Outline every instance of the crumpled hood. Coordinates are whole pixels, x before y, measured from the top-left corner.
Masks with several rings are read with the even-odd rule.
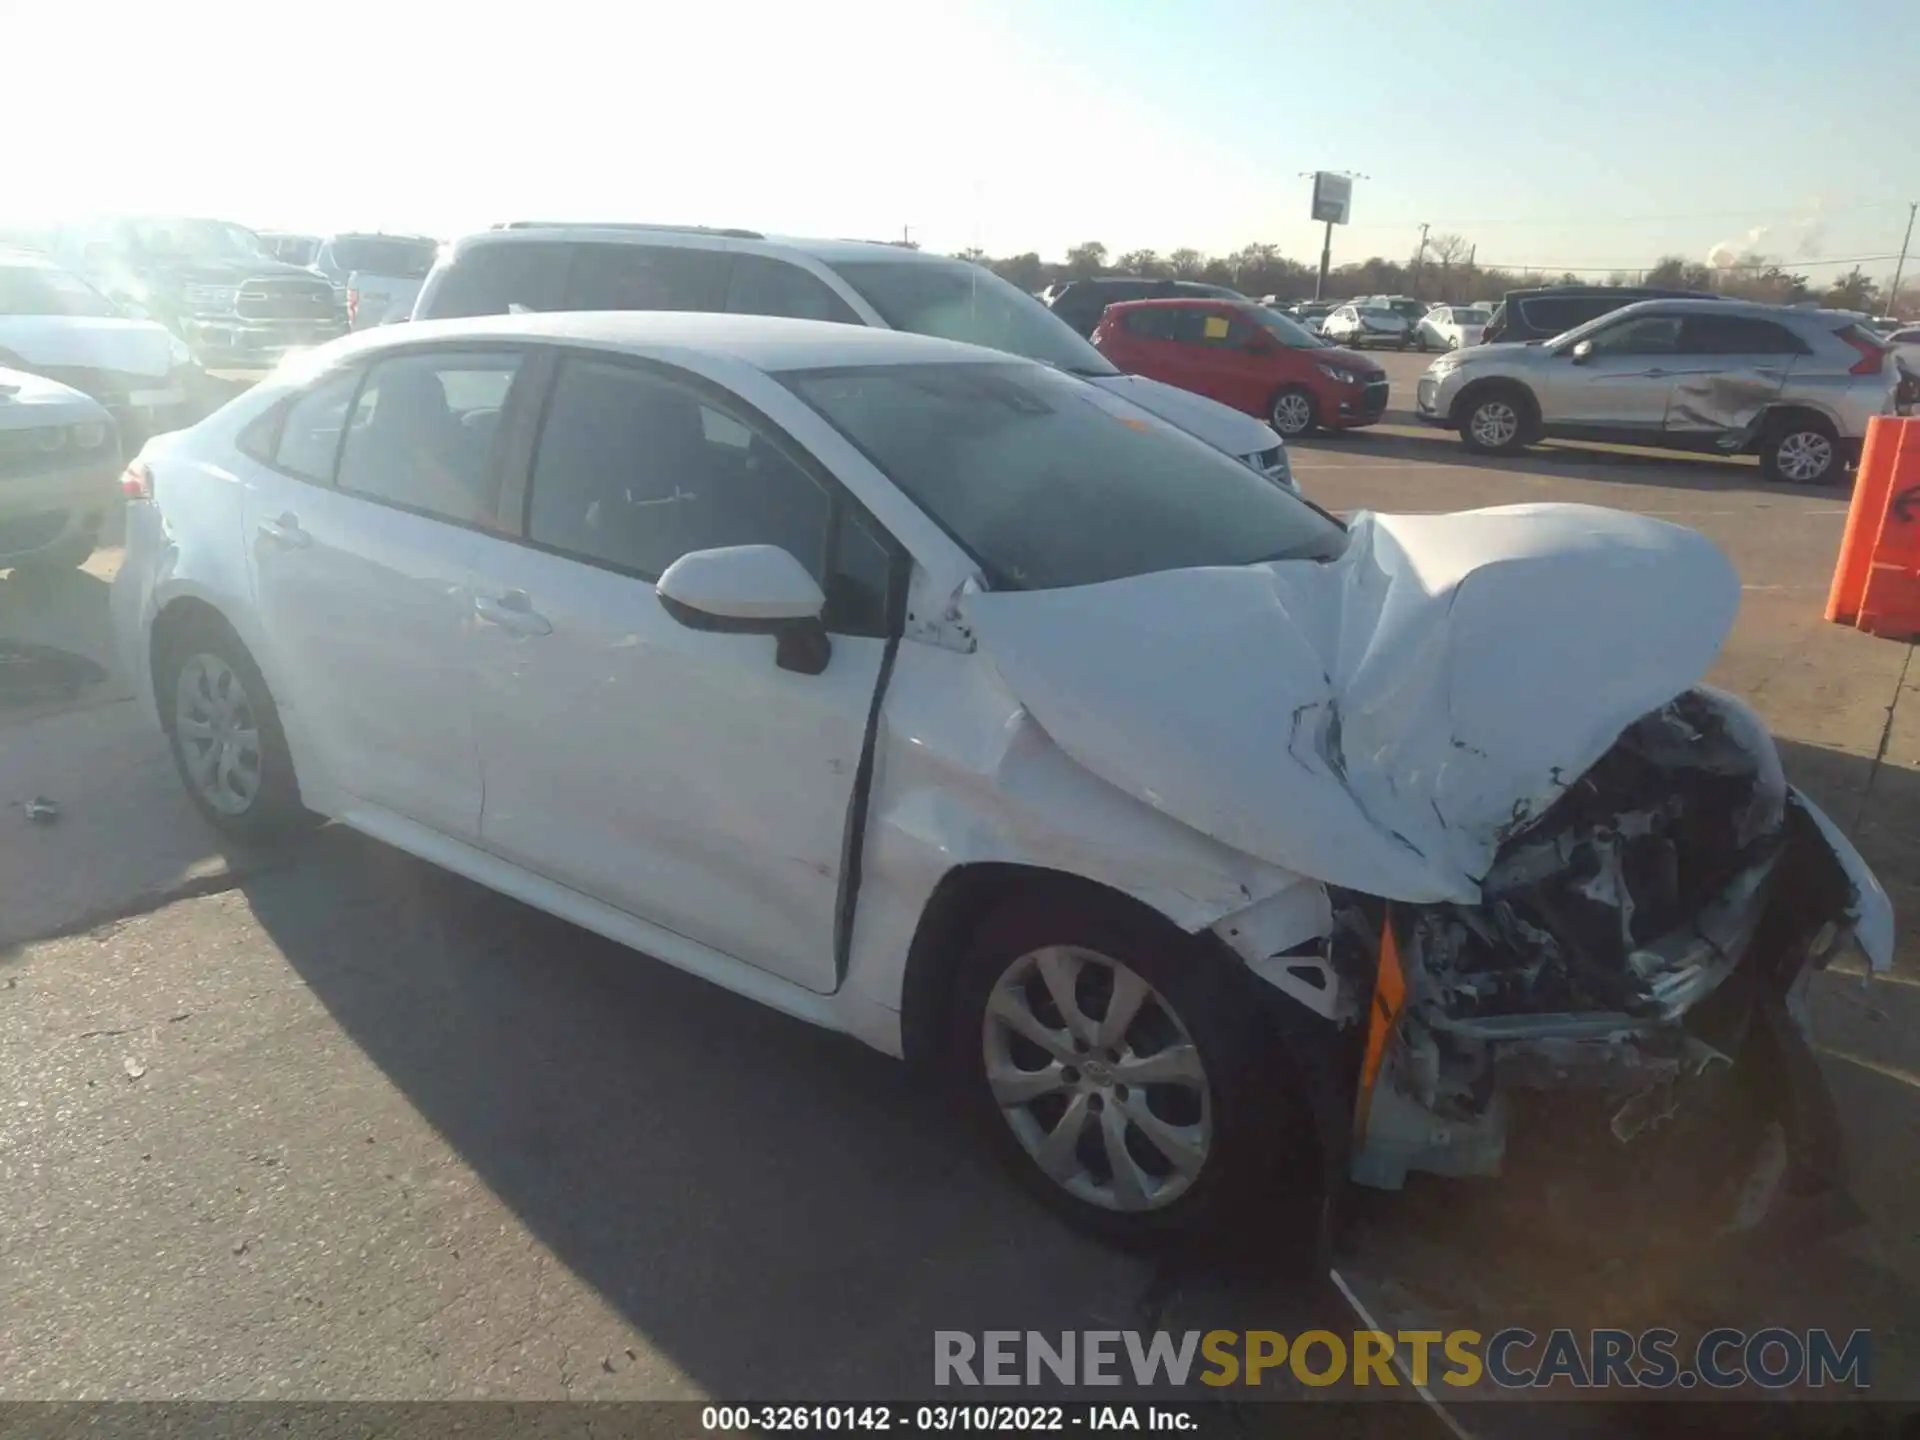
[[[151,321],[104,317],[17,316],[0,318],[0,348],[35,366],[93,369],[160,379],[188,358],[183,348],[163,326]]]
[[[1339,560],[1170,571],[1068,590],[968,594],[963,613],[1011,690],[1068,755],[1112,784],[1227,845],[1324,882],[1402,901],[1476,903],[1497,849],[1602,756],[1631,722],[1695,684],[1714,661],[1739,605],[1739,578],[1718,548],[1694,531],[1630,513],[1582,505],[1534,504],[1428,516],[1358,515]]]
[[[1126,375],[1080,377],[1087,382],[1135,405],[1238,459],[1282,445],[1282,439],[1265,423],[1201,395],[1159,382],[1144,376]]]

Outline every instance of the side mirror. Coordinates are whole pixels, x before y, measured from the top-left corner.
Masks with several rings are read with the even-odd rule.
[[[1592,357],[1594,353],[1594,343],[1589,339],[1577,343],[1569,353],[1573,364],[1580,365],[1587,363]]]
[[[670,565],[655,586],[662,607],[675,620],[691,629],[734,634],[769,634],[777,637],[776,662],[783,669],[810,675],[823,673],[831,654],[831,644],[821,619],[826,599],[818,583],[788,551],[773,545],[744,545],[689,552]]]

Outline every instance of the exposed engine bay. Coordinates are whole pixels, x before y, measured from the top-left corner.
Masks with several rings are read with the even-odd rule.
[[[1640,719],[1544,813],[1503,840],[1478,904],[1385,905],[1356,896],[1337,897],[1331,961],[1342,980],[1375,997],[1373,1024],[1348,1172],[1359,1183],[1398,1189],[1409,1169],[1461,1176],[1499,1172],[1513,1108],[1543,1094],[1569,1095],[1612,1147],[1647,1146],[1663,1131],[1683,1135],[1699,1112],[1742,1131],[1738,1163],[1749,1170],[1727,1223],[1752,1225],[1786,1192],[1839,1194],[1839,1159],[1831,1108],[1796,1010],[1808,973],[1847,947],[1860,898],[1807,805],[1787,786],[1773,742],[1758,718],[1736,698],[1699,687]]]

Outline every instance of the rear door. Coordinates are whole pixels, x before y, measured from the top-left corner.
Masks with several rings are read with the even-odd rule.
[[[1665,421],[1667,432],[1686,444],[1743,434],[1784,387],[1798,358],[1811,351],[1785,327],[1764,318],[1727,314],[1691,314],[1682,325],[1682,355],[1671,383]]]
[[[1106,357],[1123,370],[1185,388],[1192,388],[1185,377],[1181,349],[1175,337],[1177,306],[1145,305],[1107,312],[1095,334],[1096,343]]]
[[[495,543],[477,599],[476,698],[486,786],[481,842],[494,853],[595,899],[821,993],[834,989],[836,920],[849,809],[889,633],[892,545],[805,451],[737,397],[673,368],[626,357],[576,352],[560,360],[526,471],[521,543]],[[780,668],[772,636],[691,629],[666,613],[653,583],[674,560],[693,550],[754,543],[784,547],[823,583],[832,654],[820,675]]]
[[[323,379],[289,406],[270,463],[249,473],[246,521],[257,606],[270,664],[333,783],[349,795],[468,842],[479,835],[480,771],[470,698],[468,651],[474,563],[487,543],[483,532],[498,511],[494,431],[521,364],[521,354],[509,349],[472,348],[399,354]]]
[[[1256,393],[1265,385],[1249,350],[1255,328],[1229,306],[1194,303],[1173,307],[1176,318],[1174,326],[1175,346],[1185,378],[1169,381],[1242,411],[1260,413],[1264,408],[1264,397]]]

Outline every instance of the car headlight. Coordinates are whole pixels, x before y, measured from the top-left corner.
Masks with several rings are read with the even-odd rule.
[[[104,422],[84,422],[70,427],[68,432],[73,444],[81,450],[94,450],[99,448],[106,442],[109,428]]]
[[[1352,371],[1339,366],[1320,362],[1317,367],[1322,374],[1337,382],[1345,384],[1354,384],[1356,378]]]
[[[188,284],[183,291],[183,297],[188,307],[225,312],[232,310],[237,300],[237,287],[199,284]]]
[[[65,431],[55,425],[32,431],[32,442],[40,452],[50,454],[59,452],[66,443]]]

